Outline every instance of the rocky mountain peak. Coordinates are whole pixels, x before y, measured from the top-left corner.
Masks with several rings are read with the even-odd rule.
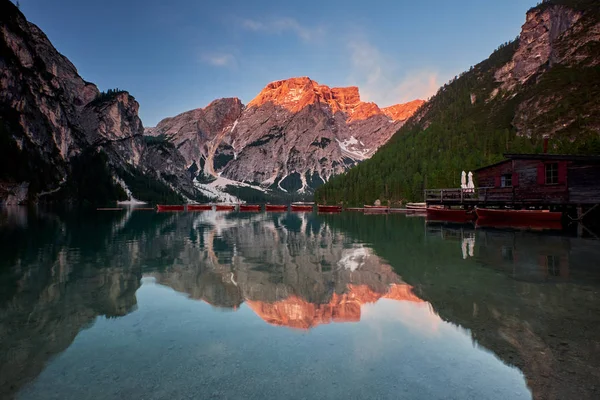
[[[269,83],[245,108],[237,98],[215,100],[206,107],[189,111],[161,121],[156,128],[146,128],[146,135],[165,135],[185,159],[187,167],[197,172],[200,185],[212,181],[211,185],[249,184],[261,192],[267,188],[289,192],[308,193],[335,174],[341,173],[353,165],[370,157],[404,122],[424,101],[418,100],[405,105],[401,104],[382,110],[376,103],[362,101],[357,86],[334,88],[319,83],[308,77],[297,77]],[[215,188],[201,187],[210,192]]]
[[[313,104],[319,104],[329,108],[333,114],[340,112],[346,114],[348,123],[360,120],[365,120],[376,115],[386,115],[394,121],[403,120],[412,115],[409,110],[419,108],[412,106],[406,107],[402,104],[391,106],[407,111],[399,112],[390,111],[386,113],[374,103],[361,101],[359,90],[356,86],[332,88],[326,85],[322,85],[308,77],[296,77],[269,83],[248,105],[248,107],[259,107],[267,103],[271,103],[276,106],[280,106],[293,113],[297,113],[306,107]]]
[[[393,106],[383,108],[382,112],[393,120],[395,121],[402,120],[406,120],[414,114],[425,102],[424,100],[417,99],[419,100],[414,100],[407,103],[393,105]]]

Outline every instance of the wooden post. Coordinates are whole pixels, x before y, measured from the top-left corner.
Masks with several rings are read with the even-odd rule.
[[[583,216],[583,209],[581,205],[578,205],[576,209],[577,211],[577,235],[578,237],[582,237],[583,235],[583,224],[581,220]]]

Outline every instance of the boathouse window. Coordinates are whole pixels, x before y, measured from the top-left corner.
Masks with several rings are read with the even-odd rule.
[[[545,164],[545,183],[548,185],[554,184],[558,184],[559,180],[558,163],[547,163],[549,164]]]
[[[505,174],[501,176],[501,187],[512,187],[512,174]]]

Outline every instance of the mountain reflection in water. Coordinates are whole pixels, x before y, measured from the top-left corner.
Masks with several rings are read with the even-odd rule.
[[[226,216],[218,214],[205,214],[197,223],[216,227],[204,230],[201,247],[193,244],[186,250],[181,263],[175,263],[167,270],[151,273],[160,283],[217,307],[237,309],[244,301],[257,315],[270,324],[294,328],[307,329],[323,323],[359,321],[362,305],[384,298],[417,302],[422,302],[391,268],[367,247],[353,242],[341,234],[332,232],[328,226],[306,215],[256,214],[243,219],[228,221]],[[194,262],[184,257],[198,257],[201,262]]]
[[[160,214],[144,211],[80,214],[27,213],[23,208],[3,209],[0,218],[0,287],[0,397],[14,397],[21,390],[21,398],[36,398],[36,378],[52,363],[53,357],[69,348],[80,331],[94,327],[98,317],[120,317],[136,311],[139,299],[137,292],[145,276],[192,299],[204,301],[216,309],[236,311],[243,318],[243,306],[270,325],[305,330],[333,323],[361,323],[367,311],[372,316],[363,323],[398,319],[422,335],[449,335],[438,329],[448,322],[461,328],[460,335],[468,335],[475,344],[492,352],[506,364],[520,368],[533,398],[597,398],[595,385],[600,381],[600,312],[598,293],[600,249],[597,242],[562,236],[426,225],[420,217],[347,215],[202,213]],[[486,387],[461,387],[467,397],[469,390],[485,392]],[[443,387],[431,389],[433,393],[445,393]],[[400,307],[393,307],[386,301],[395,301]]]

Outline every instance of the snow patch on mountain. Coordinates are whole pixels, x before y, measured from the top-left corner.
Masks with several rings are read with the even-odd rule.
[[[210,198],[214,201],[222,202],[237,203],[243,202],[238,198],[225,191],[228,186],[241,187],[245,187],[266,193],[267,193],[267,190],[259,186],[251,185],[246,183],[233,180],[221,176],[217,176],[215,180],[207,184],[201,183],[197,181],[194,181],[195,187],[202,192],[202,194]]]
[[[357,140],[353,135],[348,139],[341,141],[336,138],[336,140],[342,151],[344,153],[354,158],[359,158],[357,159],[363,160],[367,158],[370,151],[370,149],[366,148],[361,148],[357,145],[360,145],[364,146],[362,142]]]

